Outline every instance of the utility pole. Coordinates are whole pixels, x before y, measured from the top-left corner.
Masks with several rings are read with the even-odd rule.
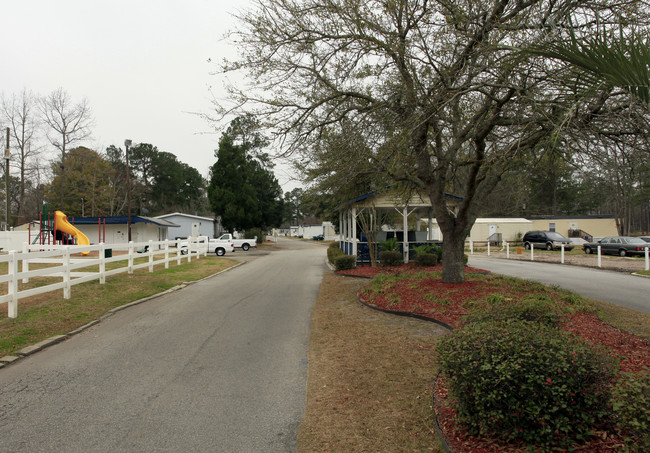
[[[131,194],[130,179],[129,156],[129,148],[132,144],[132,140],[126,139],[124,142],[125,147],[126,167],[126,180],[127,188],[126,186],[127,194],[127,221],[128,241],[130,242],[132,238],[131,231]]]
[[[10,203],[9,186],[10,188],[9,179],[9,174],[10,152],[10,129],[11,128],[7,127],[6,132],[6,142],[5,157],[6,165],[5,169],[6,191],[6,229],[8,230],[9,227],[10,215],[9,209]]]

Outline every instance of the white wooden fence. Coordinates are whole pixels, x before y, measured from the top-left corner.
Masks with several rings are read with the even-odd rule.
[[[650,247],[644,247],[645,265],[645,271],[650,270]],[[602,259],[601,246],[597,246],[597,253],[595,254],[595,258],[597,261],[597,267],[602,267]],[[504,247],[506,251],[506,258],[509,259],[510,257],[510,245],[508,242],[504,242]],[[563,243],[561,246],[561,263],[564,264],[565,262],[565,249]],[[531,247],[529,251],[530,256],[530,260],[533,261],[535,256],[534,247]],[[474,254],[474,245],[473,241],[469,241],[470,254]],[[490,256],[491,252],[490,242],[487,242],[487,255]]]
[[[8,283],[8,294],[0,296],[0,304],[8,303],[8,317],[14,318],[18,317],[18,301],[27,297],[62,289],[65,300],[71,298],[71,286],[98,279],[100,284],[104,284],[106,277],[124,272],[132,274],[135,269],[148,267],[150,272],[154,272],[154,266],[162,264],[168,269],[170,261],[176,261],[180,265],[183,258],[190,262],[193,257],[198,259],[201,255],[206,256],[208,251],[208,237],[198,237],[185,240],[164,241],[132,242],[121,244],[103,244],[85,246],[69,245],[30,245],[25,242],[22,252],[12,251],[5,255],[0,255],[0,263],[6,262],[8,266],[7,274],[0,276],[0,284]],[[19,290],[18,285],[19,280],[27,284],[32,277],[51,277],[61,281],[31,289]],[[30,264],[38,263],[55,264],[50,267],[30,270]],[[98,251],[98,257],[76,257],[77,253]],[[124,261],[125,265],[111,270],[106,270],[106,264]],[[84,268],[99,265],[98,272],[77,271]],[[134,264],[134,259],[139,257],[149,257],[146,263]],[[107,250],[111,250],[110,256],[106,258]]]

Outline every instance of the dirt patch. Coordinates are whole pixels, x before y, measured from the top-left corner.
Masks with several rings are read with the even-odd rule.
[[[434,349],[437,339],[446,332],[444,328],[429,322],[380,313],[357,303],[357,293],[361,287],[368,284],[368,279],[348,278],[326,272],[312,317],[312,330],[310,342],[307,408],[299,433],[298,452],[329,451],[354,451],[363,452],[392,451],[442,451],[433,427],[431,384],[438,372]]]

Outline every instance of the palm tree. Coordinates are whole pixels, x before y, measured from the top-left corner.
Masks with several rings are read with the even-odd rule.
[[[643,38],[641,33],[633,31],[626,35],[621,31],[618,36],[605,32],[579,41],[572,32],[567,41],[554,42],[526,50],[530,53],[557,59],[569,63],[581,72],[583,85],[591,88],[600,86],[604,84],[613,87],[620,87],[645,103],[650,105],[650,42],[647,37]]]

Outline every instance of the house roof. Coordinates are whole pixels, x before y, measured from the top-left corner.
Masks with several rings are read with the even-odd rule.
[[[101,219],[101,224],[112,225],[118,224],[125,225],[128,223],[128,216],[114,216],[112,217],[68,217],[69,222],[75,225],[98,225]],[[164,219],[154,218],[143,216],[131,216],[131,224],[144,223],[149,223],[163,227],[179,227],[181,226]]]
[[[477,218],[475,223],[500,223],[502,224],[507,223],[532,223],[532,221],[525,218],[515,218],[500,217],[496,218]]]
[[[216,220],[213,218],[205,217],[177,212],[173,212],[175,213],[166,214],[154,217],[157,219],[163,219],[175,216],[185,217],[195,219],[203,220],[213,222]]]
[[[596,214],[594,215],[566,215],[560,216],[546,215],[528,216],[527,219],[532,220],[550,220],[554,219],[561,220],[567,220],[578,219],[576,220],[585,219],[615,219],[615,216],[609,215]]]

